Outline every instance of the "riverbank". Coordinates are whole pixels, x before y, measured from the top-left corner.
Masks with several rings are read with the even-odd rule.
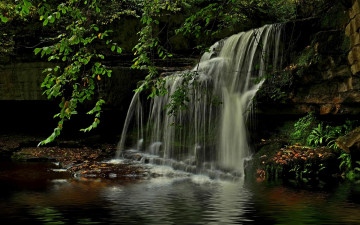
[[[108,162],[114,157],[116,150],[116,144],[102,140],[100,136],[92,136],[80,139],[63,138],[56,141],[48,146],[43,146],[37,147],[38,143],[45,137],[35,135],[21,134],[4,134],[0,136],[0,161],[29,162],[51,162],[58,165],[58,171],[69,173],[74,177],[109,178],[135,179],[149,175],[146,170],[142,165],[126,162]]]

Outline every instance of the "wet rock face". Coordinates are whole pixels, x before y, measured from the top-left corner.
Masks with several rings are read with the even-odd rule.
[[[323,115],[355,115],[360,113],[360,5],[360,0],[354,1],[342,1],[352,6],[348,8],[344,7],[344,4],[339,4],[323,18],[318,21],[317,29],[311,28],[313,30],[317,30],[311,34],[306,31],[310,38],[305,47],[301,50],[295,49],[291,53],[290,59],[285,66],[293,79],[288,83],[292,84],[284,88],[280,84],[278,93],[282,93],[283,97],[283,104],[268,99],[265,101],[260,101],[259,111],[263,113],[271,112],[270,107],[274,107],[274,103],[278,104],[283,109],[279,113],[286,114],[302,114],[311,111]]]
[[[349,10],[349,15],[350,21],[346,27],[345,31],[346,37],[347,35],[350,39],[351,48],[348,55],[348,59],[351,66],[351,71],[353,75],[354,75],[360,72],[360,35],[359,31],[360,27],[360,1],[356,0],[353,5]]]

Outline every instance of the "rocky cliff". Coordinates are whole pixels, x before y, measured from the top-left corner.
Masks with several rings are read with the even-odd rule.
[[[306,24],[300,32],[298,29],[299,25],[286,25],[296,30],[291,32],[299,35],[290,37],[287,33],[287,42],[294,42],[298,49],[293,48],[290,53],[283,71],[278,72],[269,79],[266,82],[258,96],[258,102],[259,112],[263,114],[300,114],[311,111],[321,115],[352,115],[360,113],[360,38],[359,34],[360,24],[360,1],[356,0],[346,4],[339,3],[335,5],[322,17],[309,20],[293,22],[296,24]],[[345,7],[350,4],[351,8]]]

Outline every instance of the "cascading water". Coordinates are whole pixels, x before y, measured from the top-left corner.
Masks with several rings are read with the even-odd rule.
[[[139,145],[134,148],[138,151],[142,150],[150,154],[159,156],[152,158],[163,163],[170,162],[185,165],[195,171],[219,169],[243,174],[245,160],[250,157],[251,153],[248,141],[247,123],[252,107],[252,100],[262,83],[262,79],[267,72],[275,70],[281,66],[281,25],[275,24],[237,34],[218,42],[211,46],[211,50],[203,55],[199,63],[193,70],[175,73],[165,78],[168,94],[164,96],[158,96],[151,100],[150,107],[147,114],[147,120],[145,125],[144,111],[146,107],[142,105],[139,94],[135,94],[131,103],[118,147],[117,158],[125,151],[125,141],[128,137],[129,124],[134,124],[137,130],[137,143],[144,142],[145,149],[140,149]],[[172,108],[177,98],[186,103],[186,109],[171,113]],[[187,89],[187,95],[183,97],[183,89]]]

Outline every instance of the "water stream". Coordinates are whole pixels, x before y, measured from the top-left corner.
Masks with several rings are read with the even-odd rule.
[[[218,170],[225,171],[235,174],[243,174],[245,161],[251,157],[251,147],[249,146],[247,126],[250,121],[253,104],[252,99],[263,82],[263,78],[266,74],[280,67],[282,51],[281,44],[281,37],[282,25],[274,24],[234,35],[216,43],[202,56],[200,61],[192,70],[175,73],[165,78],[168,94],[151,99],[150,107],[143,102],[140,93],[135,94],[130,105],[119,145],[116,157],[126,156],[126,150],[130,149],[134,152],[143,152],[153,155],[150,160],[167,164],[171,163],[184,164],[183,169],[202,172]],[[174,111],[175,100],[182,101],[184,110]],[[137,131],[132,136],[133,143],[129,143],[130,131]],[[183,90],[188,90],[184,97]]]

